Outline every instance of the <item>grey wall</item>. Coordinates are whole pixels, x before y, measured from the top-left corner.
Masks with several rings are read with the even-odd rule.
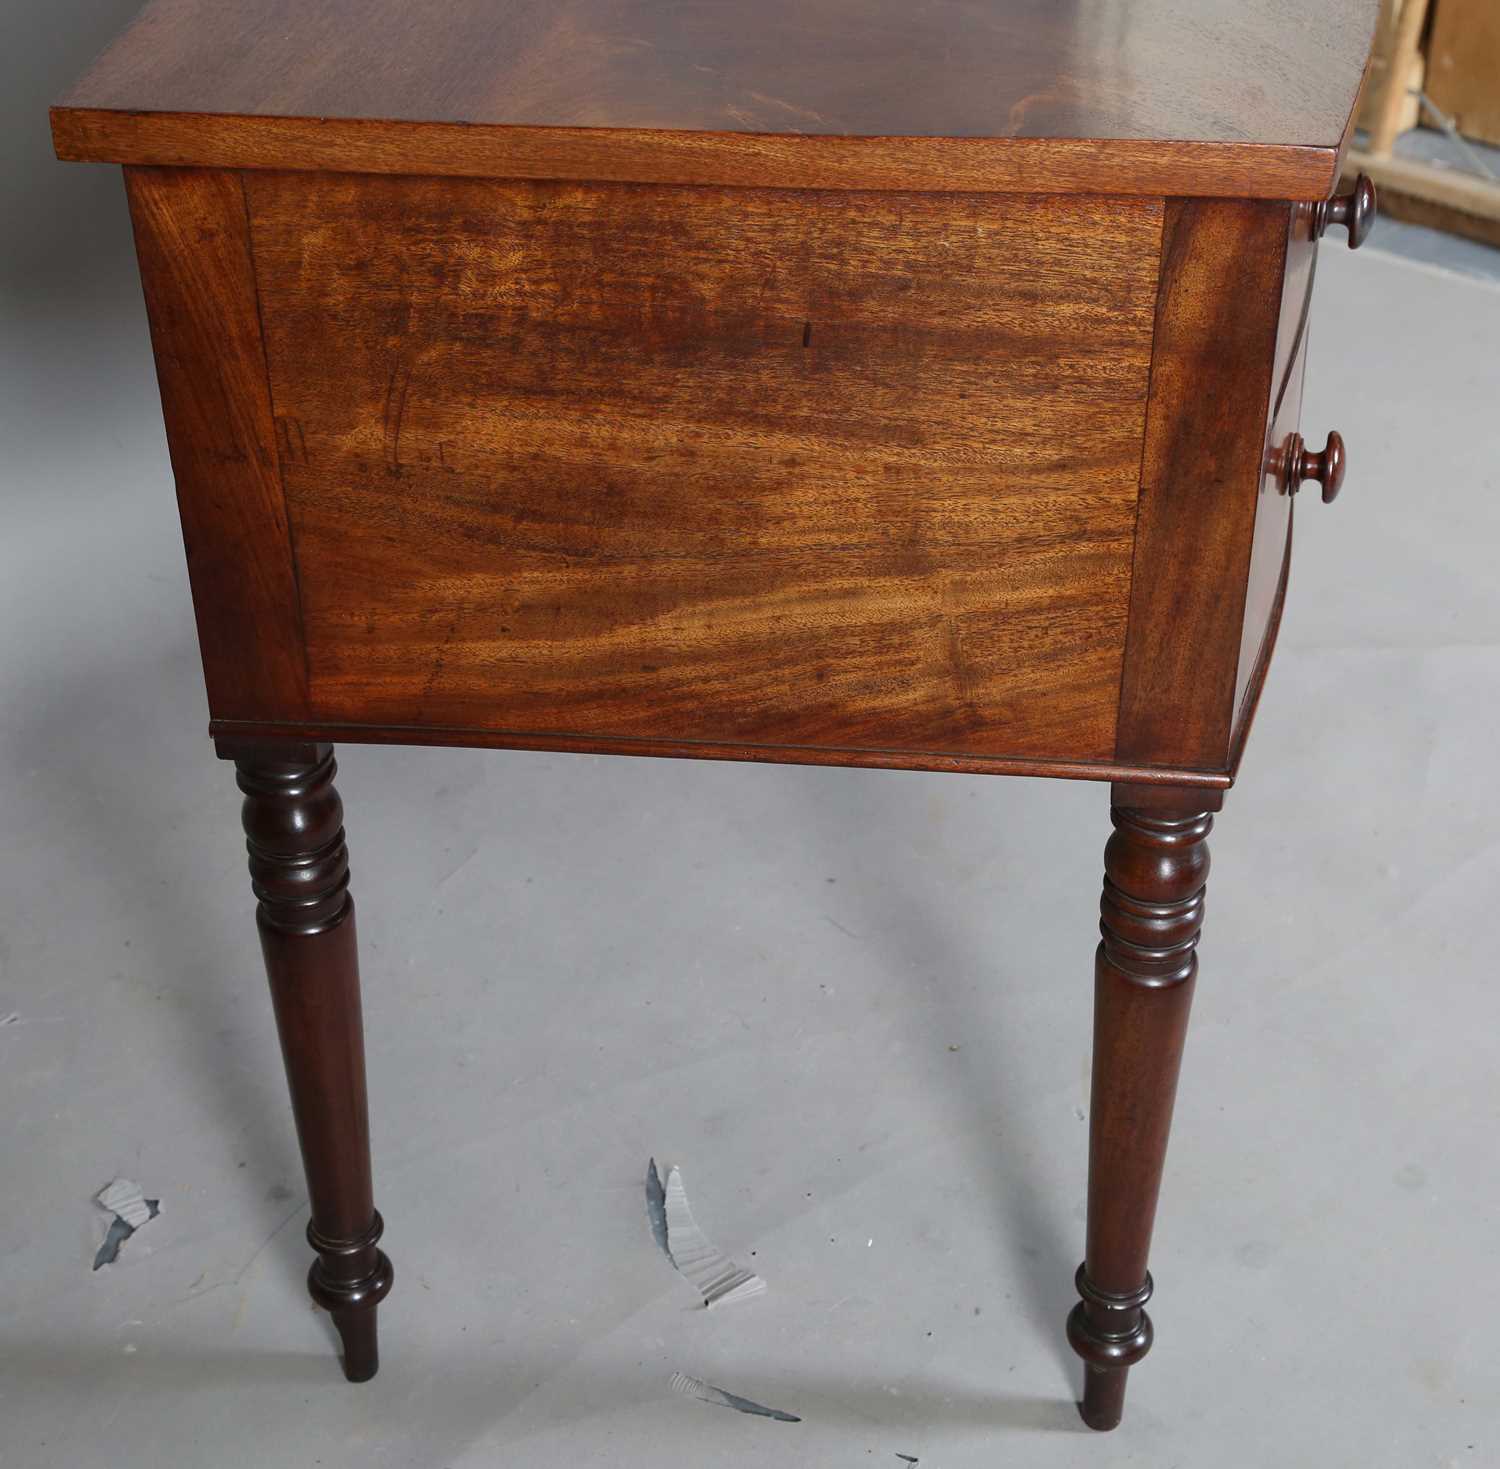
[[[32,556],[41,556],[51,518],[125,497],[138,515],[169,515],[172,493],[120,168],[57,161],[53,155],[47,110],[137,12],[139,0],[0,0],[0,535],[32,542]],[[0,614],[29,626],[56,618],[12,588],[0,588]],[[59,589],[84,572],[75,553],[45,558],[37,570]],[[14,691],[14,672],[0,665],[0,688]]]
[[[0,212],[0,293],[7,311],[25,314],[40,307],[68,309],[68,300],[82,294],[97,298],[100,290],[116,291],[129,279],[130,245],[118,170],[102,166],[64,165],[53,158],[47,110],[140,7],[139,0],[0,0],[0,190],[6,205]]]

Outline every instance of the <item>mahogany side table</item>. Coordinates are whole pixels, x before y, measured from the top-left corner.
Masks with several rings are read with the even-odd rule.
[[[372,1193],[354,920],[332,742],[346,739],[1087,778],[1113,788],[1096,975],[1087,1237],[1068,1337],[1086,1365],[1082,1415],[1096,1429],[1119,1423],[1128,1371],[1151,1347],[1147,1255],[1197,960],[1212,821],[1235,775],[1282,614],[1296,489],[1314,479],[1331,501],[1345,474],[1342,440],[1312,451],[1298,425],[1316,239],[1335,225],[1357,246],[1374,217],[1370,186],[1333,199],[1379,0],[1259,7],[1236,0],[863,0],[153,0],[51,116],[58,156],[125,165],[218,755],[236,762],[261,937],[311,1201],[311,1295],[333,1313],[350,1381],[376,1373],[376,1308],[393,1283]]]

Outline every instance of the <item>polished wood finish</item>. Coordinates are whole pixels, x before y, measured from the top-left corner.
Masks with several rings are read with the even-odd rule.
[[[1149,355],[1160,205],[1091,199],[811,194],[268,175],[247,180],[271,379],[300,575],[313,719],[583,736],[1089,761],[1113,754]]]
[[[1306,207],[1168,200],[1157,266],[1150,252],[1155,207],[1121,202],[784,194],[281,175],[244,176],[256,223],[249,243],[274,401],[269,429],[291,515],[291,547],[274,519],[255,536],[213,519],[211,490],[198,489],[212,556],[233,566],[249,544],[297,591],[265,602],[291,624],[249,640],[248,657],[204,642],[215,734],[451,742],[1222,785],[1232,776],[1230,714],[1241,708],[1286,541],[1258,494],[1267,447],[1235,404],[1296,412],[1287,352],[1300,351],[1311,245]],[[273,646],[304,685],[231,706],[216,698]],[[1149,407],[1142,431],[1139,411],[1148,273],[1159,269]],[[853,241],[836,271],[826,223],[844,200]],[[194,571],[199,607],[223,605],[217,577]],[[1119,635],[1125,554],[1133,555],[1123,666]],[[945,273],[942,262],[973,237],[973,268]],[[156,342],[165,367],[190,357],[164,329]],[[1126,468],[1144,431],[1139,500]],[[796,675],[810,668],[819,696],[803,700]],[[193,444],[168,403],[169,439]],[[726,259],[715,240],[733,233],[746,242]]]
[[[1285,269],[1288,207],[1244,202],[1173,200],[1167,206],[1162,245],[1150,393],[1142,460],[1130,612],[1115,752],[1120,761],[1223,769],[1228,757],[1251,539],[1265,454],[1265,425]]]
[[[1273,390],[1266,414],[1267,433],[1294,430],[1300,422],[1306,344],[1318,256],[1315,207],[1304,204],[1294,206],[1288,213],[1287,238],[1272,380]]]
[[[330,745],[244,744],[221,752],[235,759],[260,934],[311,1205],[308,1239],[317,1254],[307,1281],[313,1299],[330,1312],[344,1344],[344,1371],[350,1382],[368,1381],[377,1371],[376,1310],[394,1280],[390,1261],[378,1247],[384,1225],[373,1203],[356,936],[340,798],[333,783],[336,767]]]
[[[353,913],[331,739],[564,750],[1056,776],[1111,781],[1113,810],[1098,949],[1087,1246],[1068,1334],[1086,1364],[1083,1418],[1097,1429],[1119,1422],[1128,1368],[1150,1347],[1148,1250],[1197,961],[1210,827],[1239,762],[1287,597],[1293,494],[1305,473],[1338,491],[1343,441],[1309,454],[1299,420],[1316,239],[1337,224],[1360,244],[1374,215],[1373,189],[1328,199],[1344,153],[1377,0],[1319,0],[1311,6],[998,0],[764,0],[450,0],[155,0],[52,116],[59,155],[125,162],[218,752],[238,765],[259,923],[312,1205],[312,1296],[334,1314],[351,1379],[375,1373],[377,1307],[392,1283],[372,1194]]]
[[[209,732],[220,745],[230,746],[242,739],[373,743],[658,757],[1034,777],[1112,782],[1133,782],[1145,787],[1184,786],[1212,793],[1233,785],[1231,772],[1130,765],[1112,761],[1067,761],[1029,758],[946,756],[918,752],[795,746],[704,743],[657,738],[643,739],[556,736],[431,725],[418,727],[257,722],[210,721]]]
[[[1175,808],[1164,798],[1150,809],[1111,808],[1114,832],[1106,846],[1100,944],[1096,957],[1086,1256],[1076,1278],[1081,1299],[1068,1320],[1068,1338],[1085,1363],[1085,1389],[1080,1411],[1091,1428],[1108,1430],[1120,1423],[1128,1369],[1149,1351],[1153,1329],[1144,1308],[1153,1290],[1147,1262],[1193,988],[1209,863],[1206,841],[1214,819],[1183,792]]]
[[[1347,459],[1341,435],[1331,433],[1326,461],[1305,454],[1300,428],[1308,327],[1317,258],[1317,240],[1327,231],[1331,209],[1348,228],[1351,249],[1367,239],[1378,208],[1374,187],[1363,175],[1341,200],[1295,205],[1290,213],[1279,327],[1262,473],[1255,513],[1234,700],[1235,718],[1228,768],[1237,771],[1274,646],[1287,590],[1291,558],[1293,494],[1305,469],[1309,477],[1328,476],[1333,490],[1324,487],[1325,503],[1336,497],[1343,482]]]
[[[1290,574],[1293,531],[1293,520],[1289,502],[1279,562],[1280,568],[1273,584],[1260,638],[1254,640],[1248,622],[1243,643],[1241,685],[1236,704],[1236,719],[1229,760],[1231,771],[1238,771],[1274,651],[1283,613]]]
[[[465,127],[460,125],[220,116],[55,108],[52,139],[60,159],[240,170],[268,169],[464,177],[494,177],[753,187],[916,191],[938,182],[945,191],[1132,195],[1152,197],[1198,191],[1250,198],[1317,197],[1329,187],[1341,156],[1336,150],[1195,142],[1042,138],[873,138],[840,136]]]
[[[283,496],[260,324],[243,189],[237,175],[190,170],[133,169],[127,172],[127,188],[157,367],[211,712],[218,718],[251,718],[275,708],[288,718],[306,717],[307,686],[299,599]]]
[[[1347,466],[1347,454],[1342,436],[1336,431],[1329,431],[1323,451],[1312,451],[1298,434],[1293,452],[1288,457],[1288,491],[1294,493],[1301,484],[1311,481],[1321,485],[1321,498],[1325,504],[1334,502],[1341,490]]]
[[[1233,703],[1236,716],[1228,768],[1236,770],[1275,635],[1283,600],[1291,546],[1292,506],[1281,475],[1282,456],[1300,427],[1308,326],[1322,224],[1316,206],[1303,204],[1289,211],[1277,342],[1254,514]]]
[[[1329,227],[1338,226],[1346,228],[1348,248],[1355,249],[1364,243],[1372,230],[1377,213],[1377,196],[1375,186],[1368,173],[1359,173],[1351,192],[1315,204],[1314,234],[1321,237]]]
[[[401,0],[264,0],[236,7],[217,0],[154,0],[54,111],[54,136],[61,156],[126,163],[860,189],[911,188],[1321,198],[1330,191],[1378,10],[1377,0],[1329,0],[1289,13],[1228,0],[1139,0],[1127,6],[1007,0],[876,0],[853,9],[835,0],[762,0],[750,6],[698,0],[450,0],[437,15]]]

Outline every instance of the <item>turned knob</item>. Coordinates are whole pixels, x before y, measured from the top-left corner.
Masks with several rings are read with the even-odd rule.
[[[1343,483],[1346,467],[1346,453],[1343,439],[1337,431],[1330,431],[1322,452],[1312,452],[1299,435],[1294,436],[1287,453],[1287,490],[1294,494],[1302,483],[1312,480],[1322,485],[1321,496],[1324,503],[1331,503],[1338,495]]]
[[[1330,225],[1342,225],[1348,230],[1348,244],[1350,249],[1358,248],[1368,237],[1377,212],[1377,198],[1374,184],[1368,176],[1361,172],[1351,193],[1323,201],[1317,207],[1315,236],[1321,237]]]

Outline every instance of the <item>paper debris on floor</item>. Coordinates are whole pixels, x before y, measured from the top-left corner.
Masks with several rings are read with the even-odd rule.
[[[141,1227],[160,1213],[160,1200],[146,1199],[140,1186],[129,1179],[117,1178],[94,1195],[95,1204],[111,1217],[105,1236],[95,1255],[92,1268],[96,1271],[117,1259],[122,1245]]]
[[[657,1245],[670,1262],[671,1254],[668,1243],[667,1224],[665,1210],[665,1193],[654,1158],[649,1160],[645,1186],[647,1213],[653,1237]]]
[[[740,1412],[784,1422],[797,1423],[802,1421],[798,1416],[765,1406],[713,1386],[681,1372],[673,1374],[670,1385],[673,1391],[708,1403],[729,1407]]]
[[[748,1299],[766,1291],[764,1279],[727,1258],[709,1241],[698,1226],[688,1204],[679,1167],[671,1166],[663,1186],[654,1158],[649,1163],[646,1181],[647,1208],[654,1237],[675,1267],[702,1296],[706,1308]]]

